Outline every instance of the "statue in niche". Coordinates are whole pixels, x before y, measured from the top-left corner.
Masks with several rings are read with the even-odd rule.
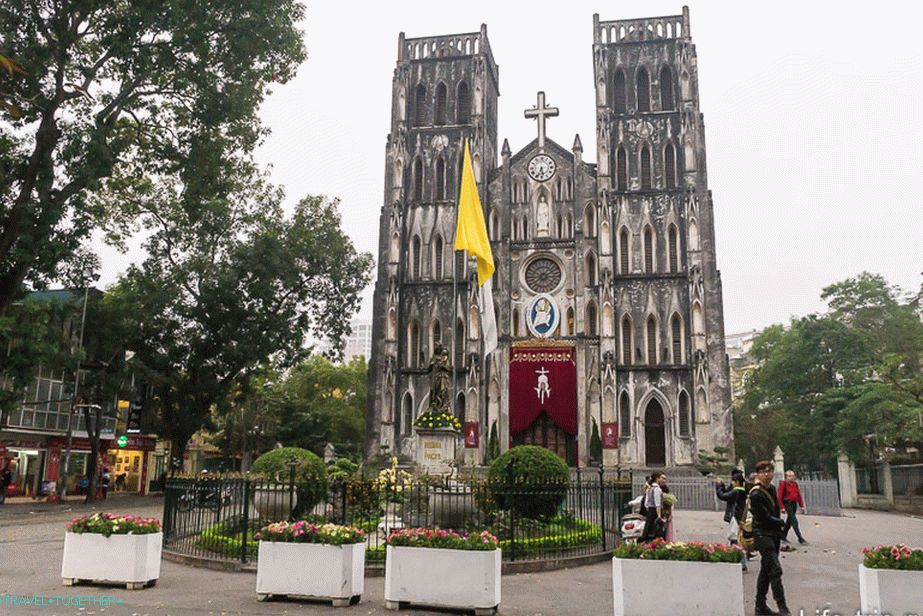
[[[430,410],[434,412],[448,412],[449,408],[449,390],[450,368],[449,355],[447,349],[440,343],[435,343],[434,349],[429,369],[431,384],[430,395]]]
[[[546,237],[550,234],[551,214],[551,207],[544,195],[541,195],[537,206],[537,233],[539,237]]]

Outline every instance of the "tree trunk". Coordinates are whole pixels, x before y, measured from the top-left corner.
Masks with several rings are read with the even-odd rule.
[[[99,450],[101,426],[100,427],[102,407],[94,409],[90,406],[84,406],[85,423],[91,450],[88,468],[89,481],[88,490],[86,497],[85,502],[90,503],[95,502],[98,483],[97,479],[99,474],[97,470],[99,458]]]
[[[249,449],[242,451],[241,462],[241,473],[245,473],[249,470],[252,460],[252,453]]]

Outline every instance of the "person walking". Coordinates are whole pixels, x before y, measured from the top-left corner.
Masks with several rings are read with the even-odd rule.
[[[104,468],[102,476],[101,486],[102,494],[102,498],[106,500],[108,492],[111,478],[110,473],[108,468]]]
[[[782,519],[778,496],[772,482],[774,470],[772,462],[764,460],[756,463],[757,484],[752,487],[749,493],[749,509],[752,516],[752,532],[754,539],[754,546],[760,555],[760,570],[756,587],[755,615],[760,616],[791,616],[787,606],[782,579],[783,572],[779,558],[781,537],[785,523]],[[766,603],[770,587],[779,612],[771,610]]]
[[[663,493],[663,487],[666,483],[667,478],[664,472],[656,471],[650,476],[650,487],[646,493],[644,503],[646,510],[646,520],[641,539],[644,544],[658,538],[665,539],[666,535],[666,520],[664,516]]]
[[[806,514],[806,510],[803,498],[800,492],[799,486],[796,480],[794,471],[788,470],[786,473],[786,479],[779,483],[778,494],[780,506],[786,513],[786,520],[781,540],[788,544],[788,536],[789,530],[793,528],[800,544],[806,544],[807,542],[801,534],[797,514],[798,507],[800,507],[802,514]]]
[[[739,525],[743,520],[746,504],[747,494],[743,472],[735,468],[731,475],[731,485],[727,488],[722,479],[716,479],[716,494],[719,499],[727,503],[723,520],[728,524],[728,532],[727,537],[731,545],[738,545],[738,537]],[[746,552],[742,546],[743,553],[741,559],[742,570],[748,572],[748,562]]]

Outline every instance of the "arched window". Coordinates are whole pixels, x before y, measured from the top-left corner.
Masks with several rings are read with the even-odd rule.
[[[422,126],[425,124],[426,114],[426,87],[421,83],[416,86],[414,101],[414,126]]]
[[[654,273],[655,269],[654,239],[653,234],[653,230],[649,224],[644,230],[644,253],[645,273]]]
[[[671,224],[668,231],[669,255],[669,266],[671,274],[679,271],[678,231],[675,225]]]
[[[407,364],[411,367],[416,367],[420,365],[420,337],[419,326],[415,320],[408,325]]]
[[[413,177],[414,184],[413,197],[415,201],[422,201],[423,195],[423,164],[421,159],[417,158],[414,162],[413,172],[414,178]]]
[[[411,244],[411,263],[412,265],[411,278],[417,280],[421,278],[421,242],[419,236],[414,235]]]
[[[586,285],[590,287],[596,286],[597,282],[596,260],[593,254],[589,253],[586,258],[585,267],[585,275]]]
[[[432,340],[433,346],[442,342],[441,322],[437,319],[434,319],[432,325]]]
[[[639,112],[646,112],[650,111],[650,79],[647,70],[642,66],[637,73],[637,108]]]
[[[689,250],[699,250],[699,238],[698,227],[694,219],[689,221],[688,232],[689,244],[688,246]]]
[[[596,237],[596,217],[595,206],[591,203],[586,206],[584,213],[584,222],[585,226],[584,233],[587,237]]]
[[[569,212],[565,218],[565,233],[568,238],[573,237],[573,221],[572,216]]]
[[[438,280],[443,278],[444,270],[444,248],[443,241],[440,235],[437,234],[433,243],[433,277]]]
[[[521,231],[520,240],[527,240],[529,235],[528,232],[529,228],[528,221],[528,216],[524,213],[521,218]]]
[[[456,120],[457,124],[465,124],[470,122],[470,95],[468,86],[466,82],[463,81],[459,83],[457,90],[456,107]]]
[[[621,325],[621,343],[622,356],[621,363],[624,365],[632,365],[632,336],[631,321],[629,316],[625,315],[622,320]]]
[[[514,337],[518,337],[520,335],[519,330],[520,321],[519,318],[519,311],[517,308],[513,308],[511,314],[511,330],[510,335]]]
[[[391,239],[390,252],[390,261],[393,263],[398,263],[400,256],[400,242],[399,235],[396,230],[392,235]]]
[[[665,111],[675,109],[673,81],[672,72],[669,67],[665,65],[661,68],[660,75],[660,87],[661,109]]]
[[[619,433],[620,437],[626,438],[630,437],[632,432],[631,419],[632,415],[630,406],[629,397],[627,392],[622,392],[619,399]]]
[[[444,83],[440,82],[436,88],[435,114],[434,125],[442,125],[446,124],[446,107],[447,89]]]
[[[664,166],[665,188],[672,189],[676,188],[676,177],[675,154],[675,150],[673,144],[668,142],[664,150]]]
[[[657,365],[657,325],[656,320],[653,316],[649,316],[646,329],[647,357],[647,365]]]
[[[630,273],[629,241],[629,234],[627,228],[623,227],[622,228],[619,235],[619,256],[620,270],[621,274],[626,275]]]
[[[615,113],[622,114],[626,112],[626,81],[624,72],[621,70],[617,70],[614,75],[613,80],[613,106]]]
[[[649,146],[645,145],[641,148],[640,157],[640,164],[641,186],[641,190],[648,190],[652,188],[652,180],[651,157]]]
[[[489,219],[490,223],[490,227],[489,231],[490,239],[494,240],[498,240],[500,236],[498,214],[496,210],[492,210]]]
[[[574,311],[572,307],[568,307],[566,314],[567,328],[567,335],[573,336],[575,334]]]
[[[588,305],[586,311],[586,332],[588,336],[598,336],[598,312],[595,303],[590,302]]]
[[[455,363],[456,367],[463,367],[464,365],[466,341],[464,321],[459,317],[456,324],[455,357]]]
[[[389,311],[388,315],[387,328],[387,340],[395,340],[397,332],[397,321],[396,312],[393,306]]]
[[[616,163],[616,188],[620,191],[628,191],[628,173],[627,154],[625,149],[623,146],[619,146],[617,150]]]
[[[682,347],[682,322],[680,317],[678,314],[674,314],[671,320],[671,337],[672,363],[677,364],[683,364]]]
[[[443,157],[438,157],[436,164],[435,189],[435,200],[444,200],[446,197],[446,166]]]
[[[690,436],[690,411],[689,398],[686,392],[682,391],[679,397],[678,409],[679,411],[679,432],[680,436],[686,437]]]
[[[402,400],[401,419],[402,421],[401,430],[404,435],[410,435],[414,420],[413,411],[413,402],[411,392],[406,392]]]

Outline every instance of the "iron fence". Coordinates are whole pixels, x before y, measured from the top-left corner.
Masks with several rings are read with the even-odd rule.
[[[593,469],[576,474],[569,484],[521,482],[493,483],[479,476],[456,482],[425,477],[405,483],[380,483],[376,477],[317,481],[272,481],[239,478],[215,479],[167,479],[164,494],[164,549],[180,554],[246,563],[257,561],[258,541],[253,535],[269,522],[302,519],[318,523],[330,522],[360,527],[367,533],[367,566],[383,566],[386,540],[392,530],[410,527],[443,528],[466,532],[488,530],[500,539],[503,561],[551,561],[606,553],[616,545],[621,519],[631,498],[631,472],[613,472]]]
[[[865,466],[861,467],[857,466],[856,468],[857,494],[879,495],[883,494],[884,479],[882,466]]]
[[[909,465],[896,465],[890,467],[891,473],[893,496],[904,496],[908,497],[923,496],[923,464],[913,464]]]

